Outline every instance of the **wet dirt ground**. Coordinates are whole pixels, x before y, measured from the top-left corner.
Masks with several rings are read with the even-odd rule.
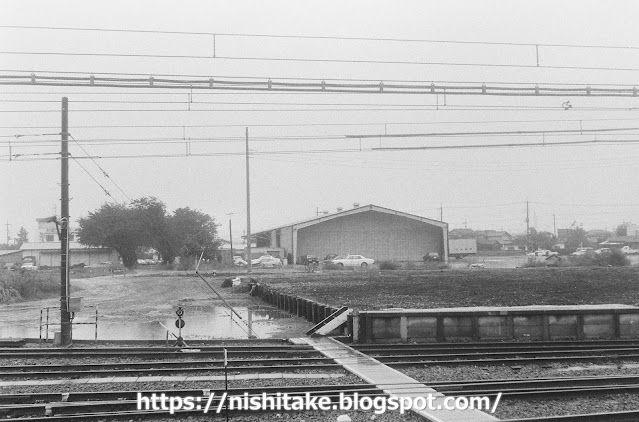
[[[74,339],[94,340],[95,334],[95,321],[97,308],[98,340],[164,340],[169,332],[169,339],[173,339],[180,333],[175,324],[177,306],[183,307],[185,325],[181,335],[186,339],[205,339],[248,338],[249,310],[251,314],[253,334],[259,338],[284,338],[301,336],[312,326],[307,321],[267,306],[264,302],[231,288],[220,288],[223,277],[206,277],[208,284],[221,295],[222,299],[199,278],[181,273],[157,275],[141,272],[135,275],[99,277],[71,280],[71,297],[83,297],[83,310],[75,314]],[[60,329],[54,325],[59,321],[59,298],[48,299],[0,306],[0,337],[47,338],[46,327],[39,329],[41,313],[43,323],[47,322],[47,308],[49,308],[49,338],[53,338],[53,332]],[[236,314],[227,305],[231,306]]]

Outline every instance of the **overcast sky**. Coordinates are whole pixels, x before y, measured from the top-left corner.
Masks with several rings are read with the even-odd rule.
[[[23,225],[35,240],[36,218],[59,212],[59,160],[48,160],[59,148],[60,100],[64,95],[70,100],[69,131],[85,150],[72,141],[69,148],[74,156],[185,155],[189,137],[191,154],[233,153],[237,155],[196,157],[101,158],[70,163],[71,216],[75,221],[108,200],[99,182],[117,201],[155,195],[171,209],[188,206],[210,214],[220,223],[220,236],[228,237],[228,213],[233,213],[234,236],[241,235],[246,226],[244,134],[250,128],[252,229],[256,231],[314,216],[317,211],[370,203],[439,220],[441,205],[450,228],[503,229],[516,233],[525,232],[526,200],[530,201],[530,226],[552,231],[554,213],[558,229],[577,223],[587,229],[615,227],[623,221],[639,222],[639,143],[639,130],[601,133],[421,138],[347,139],[344,135],[541,130],[639,128],[639,98],[453,96],[376,94],[216,92],[109,88],[46,87],[2,85],[0,91],[0,233],[5,234],[7,221],[12,239]],[[214,46],[212,35],[173,34],[10,28],[0,28],[0,74],[78,72],[83,75],[108,73],[274,79],[405,81],[464,83],[597,84],[639,86],[638,2],[631,1],[443,2],[307,1],[108,1],[0,1],[0,25],[217,33]],[[594,139],[625,141],[613,144],[407,151],[371,151],[378,147],[585,141]],[[245,37],[238,34],[381,38],[387,41],[292,38]],[[129,57],[11,54],[6,52],[125,54]],[[470,41],[531,44],[523,45],[411,42],[406,40]],[[134,57],[138,55],[201,56],[197,58]],[[561,47],[556,44],[587,46],[602,45],[634,48]],[[468,64],[517,65],[522,66],[472,66]],[[535,67],[537,59],[535,44],[539,44],[539,67]],[[110,175],[107,180],[96,163]]]

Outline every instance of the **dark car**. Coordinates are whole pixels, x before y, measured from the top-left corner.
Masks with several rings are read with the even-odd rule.
[[[320,260],[318,256],[312,255],[307,255],[302,258],[302,264],[304,265],[308,265],[312,263],[317,264],[321,263],[320,262]]]
[[[338,256],[338,254],[328,254],[324,259],[324,263],[328,263],[330,262]]]

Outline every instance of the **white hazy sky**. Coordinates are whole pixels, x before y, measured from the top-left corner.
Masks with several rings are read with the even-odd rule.
[[[68,88],[2,85],[0,91],[0,232],[14,237],[22,225],[35,237],[35,219],[59,211],[59,161],[44,161],[56,152],[60,120],[60,97],[67,96],[70,102],[69,131],[90,155],[185,154],[185,143],[131,143],[140,139],[178,140],[191,137],[191,153],[238,153],[232,157],[104,158],[95,160],[112,177],[109,181],[90,160],[80,161],[87,171],[119,201],[127,200],[111,179],[130,197],[157,196],[172,210],[186,205],[216,217],[222,237],[228,234],[228,213],[233,213],[234,234],[240,236],[246,222],[244,127],[249,126],[252,151],[273,153],[251,158],[252,222],[253,231],[313,216],[316,211],[369,203],[439,219],[440,203],[450,228],[503,229],[516,233],[525,231],[525,201],[530,200],[530,224],[541,230],[553,230],[553,213],[558,229],[579,223],[587,229],[615,227],[623,221],[639,222],[639,144],[413,151],[370,151],[377,146],[481,144],[594,140],[639,140],[639,129],[612,134],[545,135],[362,140],[360,153],[335,150],[360,148],[360,142],[342,137],[357,134],[620,128],[639,128],[639,98],[527,97],[494,97],[407,95],[193,92],[189,111],[189,91]],[[529,46],[216,36],[216,58],[159,58],[5,54],[11,52],[213,55],[212,35],[129,33],[0,28],[0,74],[61,72],[190,75],[226,77],[337,79],[562,84],[616,84],[639,87],[639,49],[637,25],[639,3],[632,1],[439,1],[180,1],[14,1],[0,2],[0,25],[204,32],[222,34],[252,34],[621,46],[634,48],[605,49],[540,46],[540,67],[491,67],[451,65],[308,62],[238,59],[243,58],[288,58],[536,65],[535,47]],[[74,161],[70,162],[71,215],[74,220],[95,209],[108,199],[93,179]],[[71,141],[71,153],[79,158],[86,153]],[[608,67],[614,70],[586,70],[573,67]],[[8,161],[10,139],[13,154],[24,154]],[[162,128],[115,127],[166,125]],[[568,100],[573,107],[568,111],[561,107]],[[309,154],[319,148],[330,152]]]

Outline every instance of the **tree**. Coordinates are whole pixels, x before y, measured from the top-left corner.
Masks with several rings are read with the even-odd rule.
[[[630,223],[628,222],[624,222],[618,226],[615,231],[615,234],[618,236],[627,236],[627,228]]]
[[[28,242],[28,234],[27,230],[23,227],[21,227],[18,233],[17,243],[17,247],[19,248],[23,245],[21,244]]]
[[[170,232],[171,232],[174,245],[178,250],[180,256],[199,256],[203,251],[205,259],[213,259],[218,246],[216,239],[217,227],[213,218],[208,215],[196,210],[187,207],[175,210],[173,215],[169,219]]]
[[[554,246],[556,242],[556,238],[552,233],[548,232],[537,232],[535,228],[530,228],[528,239],[529,243],[533,245],[533,249],[550,249]]]
[[[588,244],[586,232],[582,227],[574,226],[574,223],[569,231],[565,243],[566,248],[574,248],[581,247]]]
[[[105,203],[100,209],[79,220],[79,226],[78,235],[82,244],[93,246],[109,247],[115,249],[122,256],[123,264],[127,267],[131,267],[137,263],[136,247],[140,245],[140,233],[139,228],[134,218],[134,214],[133,210],[125,205]]]
[[[119,253],[125,266],[131,267],[137,263],[136,249],[140,247],[153,248],[160,252],[165,263],[172,262],[176,256],[198,256],[203,250],[206,258],[214,258],[217,247],[216,234],[217,228],[213,218],[199,211],[183,208],[177,209],[172,215],[166,214],[166,205],[155,197],[146,197],[132,201],[130,205],[112,204],[106,203],[98,210],[79,220],[79,229],[78,233],[81,243],[93,246],[111,247]]]

